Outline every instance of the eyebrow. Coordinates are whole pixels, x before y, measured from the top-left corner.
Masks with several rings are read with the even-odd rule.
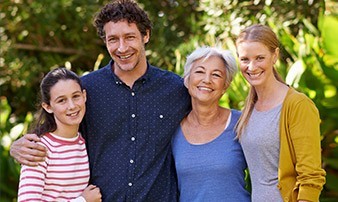
[[[127,32],[129,33],[124,33],[122,36],[136,35],[138,33],[134,32]],[[111,35],[106,35],[107,38],[115,37],[119,36],[116,34],[109,34]]]
[[[66,95],[61,95],[57,97],[53,100],[55,101],[59,99],[60,98],[66,97],[64,96]],[[72,95],[79,93],[82,93],[82,91],[78,90],[74,92],[73,91]]]

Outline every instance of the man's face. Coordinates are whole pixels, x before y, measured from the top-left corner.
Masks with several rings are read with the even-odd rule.
[[[145,45],[149,40],[149,31],[146,36],[142,36],[135,23],[129,23],[126,21],[121,21],[117,22],[109,22],[104,26],[104,30],[106,34],[105,42],[109,53],[114,61],[114,68],[115,74],[119,75],[127,73],[129,74],[134,72],[143,71],[146,69]]]

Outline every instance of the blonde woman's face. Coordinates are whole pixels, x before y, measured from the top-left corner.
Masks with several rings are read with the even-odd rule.
[[[267,85],[274,79],[273,71],[273,67],[277,60],[278,56],[278,48],[273,54],[263,43],[257,42],[251,42],[245,41],[237,44],[237,51],[239,59],[240,69],[242,73],[245,78],[252,86],[257,87]]]

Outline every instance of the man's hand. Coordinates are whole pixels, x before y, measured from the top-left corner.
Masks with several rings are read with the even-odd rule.
[[[37,143],[41,140],[40,139],[36,134],[27,134],[25,135],[19,139],[13,142],[10,148],[10,155],[16,160],[20,163],[25,165],[32,166],[37,166],[39,162],[44,161],[46,154],[47,156],[47,151],[45,147]]]

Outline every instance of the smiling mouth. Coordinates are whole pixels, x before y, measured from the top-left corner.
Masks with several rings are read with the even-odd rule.
[[[247,73],[247,74],[249,77],[255,79],[253,78],[257,78],[264,72],[262,71],[263,72],[253,73]]]
[[[130,55],[122,55],[118,56],[120,59],[125,60],[130,58],[133,54],[128,54]]]
[[[79,111],[69,114],[67,114],[67,116],[74,117],[76,116],[81,112]]]
[[[205,87],[198,87],[199,91],[200,90],[211,92],[214,91],[212,89]]]

